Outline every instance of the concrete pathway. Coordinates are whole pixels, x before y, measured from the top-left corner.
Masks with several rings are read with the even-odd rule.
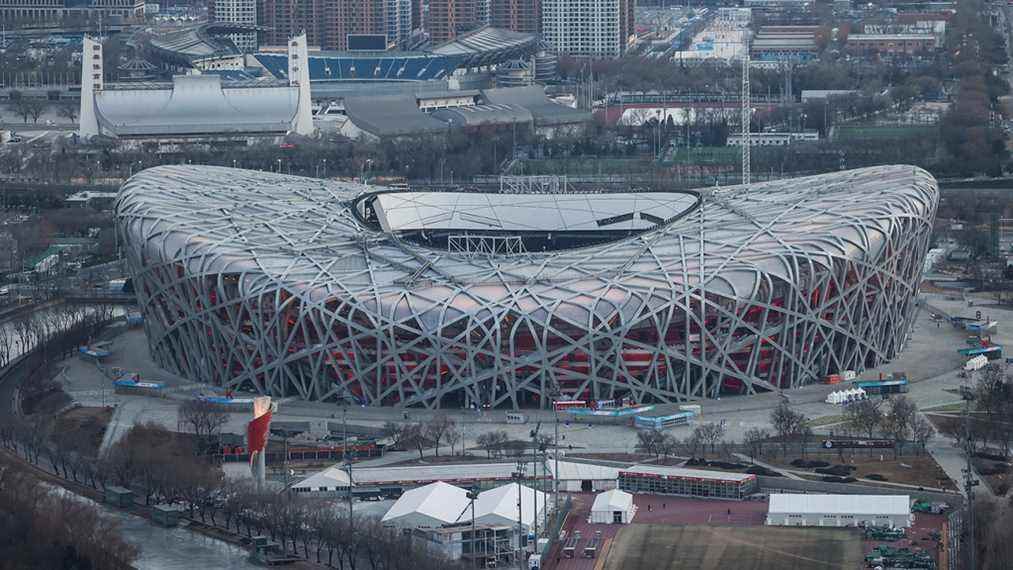
[[[787,478],[795,480],[803,480],[804,478],[797,475],[792,471],[777,467],[759,460],[751,458],[744,454],[735,452],[737,453],[732,453],[732,455],[742,461],[748,462],[783,475]]]

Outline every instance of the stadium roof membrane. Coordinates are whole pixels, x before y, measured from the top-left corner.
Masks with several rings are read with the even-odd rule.
[[[384,231],[427,230],[530,231],[550,232],[554,231],[621,230],[648,229],[685,213],[696,205],[699,196],[689,193],[530,194],[460,192],[392,192],[378,195],[374,206]]]

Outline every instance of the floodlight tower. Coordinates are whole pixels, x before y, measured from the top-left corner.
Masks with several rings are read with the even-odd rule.
[[[749,77],[750,57],[749,52],[747,47],[742,60],[741,99],[741,114],[740,118],[741,124],[741,156],[742,184],[750,184],[751,179],[750,164],[750,150],[751,145],[750,136],[751,105],[750,98],[750,86]]]

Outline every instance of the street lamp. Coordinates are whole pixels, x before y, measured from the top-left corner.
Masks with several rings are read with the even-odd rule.
[[[279,157],[277,160],[276,158],[277,166],[277,173],[281,174],[281,160]]]
[[[518,495],[517,499],[518,517],[518,530],[517,553],[516,562],[521,565],[524,557],[523,542],[524,536],[522,506],[523,488],[521,483],[525,475],[526,466],[523,459],[518,461],[516,471],[512,472],[511,476],[517,483]]]
[[[477,552],[477,541],[475,517],[475,502],[480,494],[474,489],[468,491],[467,497],[470,501],[471,513],[472,539],[471,552],[474,563],[476,567],[480,567]]]

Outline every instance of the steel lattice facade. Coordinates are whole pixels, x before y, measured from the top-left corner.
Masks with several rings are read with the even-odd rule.
[[[629,398],[639,402],[684,400],[796,387],[843,370],[862,370],[893,358],[907,339],[938,197],[936,182],[927,172],[910,166],[879,167],[699,192],[687,213],[646,231],[586,247],[510,254],[467,255],[413,243],[368,223],[356,209],[356,196],[375,189],[358,185],[215,167],[175,166],[146,170],[125,183],[117,207],[118,227],[143,311],[152,355],[161,366],[194,380],[309,400],[354,399],[369,405],[456,406],[478,402],[499,406],[547,406],[554,397]]]

